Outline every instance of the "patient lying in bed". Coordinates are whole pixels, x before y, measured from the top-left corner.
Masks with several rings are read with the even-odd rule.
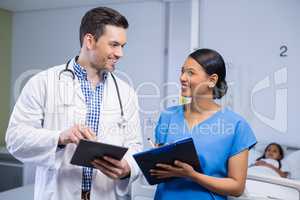
[[[284,157],[284,153],[282,148],[279,144],[275,143],[270,143],[265,149],[263,155],[256,159],[256,160],[257,161],[249,166],[248,173],[260,174],[276,176],[285,178],[288,177],[288,169],[284,167],[282,167],[281,161]]]

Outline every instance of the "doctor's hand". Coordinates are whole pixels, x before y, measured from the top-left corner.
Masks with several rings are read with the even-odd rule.
[[[160,164],[160,163],[155,166],[158,168],[152,169],[150,171],[151,176],[154,176],[159,179],[175,177],[183,177],[190,178],[196,172],[193,168],[193,167],[186,163],[179,161],[175,160],[174,165]]]
[[[109,177],[113,179],[117,179],[124,178],[128,176],[130,176],[130,171],[131,171],[130,167],[128,163],[125,159],[122,159],[121,161],[105,156],[104,157],[99,159],[95,159],[92,163],[96,169],[97,168],[99,170],[104,174]]]
[[[74,125],[74,126],[60,133],[58,144],[61,145],[65,145],[69,143],[73,143],[78,144],[80,140],[80,139],[95,140],[96,140],[96,134],[89,128],[78,125]]]

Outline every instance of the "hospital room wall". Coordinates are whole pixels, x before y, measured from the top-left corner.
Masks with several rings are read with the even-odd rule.
[[[261,0],[243,1],[229,0],[221,2],[217,0],[201,0],[200,9],[200,32],[199,37],[200,43],[200,47],[208,47],[218,50],[224,57],[227,63],[228,72],[228,76],[227,80],[230,84],[230,91],[224,99],[230,107],[242,114],[251,124],[259,141],[266,143],[273,141],[289,146],[300,148],[299,137],[299,116],[300,110],[299,103],[299,76],[300,72],[299,63],[300,41],[299,37],[300,33],[300,1],[296,0],[289,0],[285,1],[279,0]]]
[[[117,69],[125,73],[121,78],[128,76],[139,96],[139,100],[141,109],[141,122],[143,129],[144,138],[151,137],[153,132],[156,120],[160,112],[166,103],[162,100],[166,95],[167,86],[165,84],[168,78],[167,74],[172,72],[167,70],[170,64],[180,66],[189,49],[190,38],[189,34],[190,28],[190,12],[191,1],[182,0],[180,1],[140,1],[123,3],[101,4],[94,6],[108,6],[117,9],[128,18],[130,25],[128,31],[128,41],[124,51],[125,55],[118,64]],[[92,6],[78,7],[20,12],[15,12],[13,16],[12,57],[11,94],[11,106],[13,106],[24,84],[32,74],[55,65],[65,63],[68,59],[77,54],[79,50],[78,31],[81,17]],[[175,95],[178,97],[178,90]],[[166,61],[168,57],[170,62]],[[171,25],[168,21],[172,21]]]
[[[168,100],[178,100],[178,84],[175,88],[173,93],[168,93],[172,98],[165,98],[169,88],[166,84],[171,74],[175,73],[179,76],[179,71],[174,72],[169,70],[169,66],[173,65],[179,68],[190,49],[190,15],[191,1],[187,0],[179,1],[145,1],[99,5],[96,6],[108,6],[117,9],[128,18],[130,25],[128,31],[128,41],[124,51],[125,55],[118,64],[117,69],[125,73],[129,78],[137,92],[139,97],[142,131],[144,140],[145,148],[150,148],[147,138],[152,137],[154,128],[159,114]],[[85,12],[92,7],[89,6],[85,7],[80,7],[19,12],[13,13],[12,63],[11,86],[11,106],[13,106],[19,94],[21,89],[29,77],[41,70],[48,68],[54,65],[65,63],[68,59],[77,54],[79,50],[78,31],[80,19]],[[24,167],[23,183],[28,184],[34,182],[34,166],[27,164]],[[122,78],[128,79],[123,74]]]
[[[55,65],[63,64],[69,59],[78,54],[80,48],[79,43],[79,30],[80,20],[83,15],[91,6],[61,9],[54,9],[24,12],[15,12],[13,19],[13,26],[14,30],[13,41],[12,66],[12,86],[19,89],[12,88],[12,104],[14,104],[20,90],[29,77],[39,71]],[[164,74],[160,73],[164,60],[164,15],[164,5],[160,2],[146,2],[141,3],[137,2],[130,3],[100,4],[94,6],[107,6],[117,9],[127,17],[130,23],[127,36],[128,40],[124,50],[125,56],[120,61],[117,66],[117,70],[123,72],[121,77],[129,82],[143,95],[152,94],[154,89],[151,85],[160,86],[164,81]],[[151,99],[140,99],[142,109],[145,110],[157,110],[159,106],[159,97]],[[154,72],[159,72],[154,76],[148,76]],[[143,82],[149,82],[149,85],[142,85]],[[146,123],[145,116],[142,121],[141,123]],[[161,94],[161,88],[158,88]]]
[[[297,146],[297,115],[300,111],[297,101],[299,97],[297,76],[299,71],[296,53],[300,51],[299,28],[299,1],[295,0],[279,1],[266,0],[242,1],[229,0],[225,2],[220,2],[216,0],[200,0],[199,19],[200,32],[199,37],[199,47],[208,47],[218,50],[224,57],[227,63],[230,90],[222,102],[242,114],[252,125],[260,140],[266,140],[272,138],[290,145]],[[146,1],[106,5],[118,9],[128,17],[130,24],[128,32],[128,44],[125,50],[125,56],[117,67],[129,75],[135,88],[141,96],[140,100],[142,111],[142,124],[146,127],[144,134],[150,137],[157,116],[168,98],[176,104],[175,100],[178,96],[178,76],[180,72],[180,67],[185,57],[191,51],[191,21],[196,19],[191,18],[191,1]],[[13,17],[13,29],[12,73],[11,84],[13,105],[18,92],[16,82],[25,82],[29,74],[56,64],[64,63],[69,58],[77,53],[79,45],[77,36],[80,17],[90,6],[64,9],[56,9],[15,13]],[[169,82],[176,83],[166,87],[165,83]],[[264,88],[257,90],[262,84]],[[275,85],[275,79],[279,84]]]
[[[9,116],[10,100],[10,74],[11,66],[10,68],[11,60],[11,39],[12,39],[11,35],[12,19],[12,13],[8,11],[1,9],[0,10],[0,65],[0,88],[1,93],[0,116],[0,147],[5,145],[4,139],[8,121]]]

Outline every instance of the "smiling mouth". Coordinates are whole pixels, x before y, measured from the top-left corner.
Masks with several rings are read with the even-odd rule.
[[[191,88],[187,85],[181,85],[181,89],[185,90]]]
[[[115,65],[117,63],[118,59],[108,59],[109,63],[112,63],[110,64]]]

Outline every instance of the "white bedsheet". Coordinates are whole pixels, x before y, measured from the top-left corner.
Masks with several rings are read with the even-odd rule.
[[[277,172],[270,168],[265,166],[253,166],[249,168],[248,169],[248,173],[255,174],[267,175],[272,176],[280,177],[280,176]]]
[[[244,194],[244,196],[251,200],[266,199],[289,200],[299,200],[299,193],[298,189],[292,188],[294,187],[280,185],[280,183],[285,182],[290,183],[292,182],[296,184],[300,187],[300,182],[293,181],[285,178],[281,178],[275,171],[267,167],[259,166],[253,166],[248,169],[248,177],[252,175],[260,177],[261,176],[261,180],[257,180],[247,179],[246,184],[246,188]],[[274,183],[271,183],[267,182],[263,182],[263,180],[267,180],[269,176],[270,178],[275,181],[270,181]]]

